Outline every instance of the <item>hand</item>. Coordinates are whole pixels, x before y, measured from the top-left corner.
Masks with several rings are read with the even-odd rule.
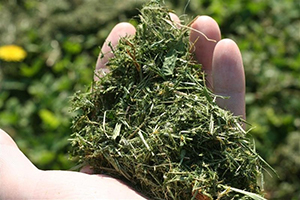
[[[120,181],[103,175],[92,175],[78,172],[62,171],[43,171],[36,168],[19,149],[9,135],[0,129],[0,199],[90,199],[94,198],[99,199],[144,199],[143,197]],[[245,86],[244,71],[240,52],[236,44],[231,40],[227,39],[221,40],[219,27],[215,21],[209,17],[205,16],[201,16],[191,24],[191,28],[199,31],[192,31],[191,30],[190,41],[195,44],[195,51],[196,59],[203,65],[203,69],[207,75],[207,84],[214,93],[230,97],[229,99],[218,99],[218,104],[224,108],[231,110],[236,115],[240,115],[245,117],[245,104],[244,100]],[[119,38],[126,35],[135,35],[135,28],[131,25],[127,23],[120,23],[112,30],[102,48],[105,57],[99,56],[96,67],[96,73],[107,72],[106,64],[113,55],[110,51],[109,42],[114,46],[118,43]],[[217,43],[207,41],[200,31],[208,37],[217,41]],[[178,16],[171,14],[173,21],[179,23]]]
[[[190,40],[195,46],[195,55],[198,62],[202,64],[204,72],[207,74],[207,85],[215,94],[227,97],[231,97],[226,99],[218,99],[218,105],[225,109],[229,110],[238,116],[242,116],[245,120],[245,82],[244,71],[241,54],[237,45],[231,39],[225,39],[221,40],[221,33],[218,24],[211,18],[207,16],[199,16],[191,25],[192,30],[190,36]],[[96,71],[95,73],[101,76],[102,72],[106,73],[109,71],[106,67],[107,62],[113,55],[108,44],[111,42],[112,46],[116,46],[120,37],[128,35],[135,35],[135,29],[130,23],[120,23],[112,30],[102,48],[103,56],[99,55],[96,67]],[[172,20],[176,23],[180,23],[179,19],[175,14],[171,14]],[[207,38],[215,40],[216,42],[208,41]],[[205,34],[205,38],[199,31]],[[95,76],[95,80],[97,80],[97,76]]]
[[[63,171],[44,171],[37,169],[19,149],[15,143],[10,137],[9,135],[0,129],[0,199],[137,199],[144,199],[143,197],[120,181],[104,175],[91,175],[79,172]]]

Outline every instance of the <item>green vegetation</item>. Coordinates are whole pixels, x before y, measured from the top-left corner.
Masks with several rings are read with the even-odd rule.
[[[113,50],[114,56],[108,63],[111,72],[98,79],[87,92],[75,94],[73,98],[73,109],[79,113],[74,119],[72,127],[73,131],[72,137],[73,155],[79,158],[81,163],[92,166],[95,171],[111,175],[126,180],[133,186],[152,199],[218,199],[250,199],[248,193],[261,193],[257,179],[261,174],[263,162],[253,149],[253,146],[247,137],[247,133],[241,127],[241,119],[222,109],[217,106],[215,99],[222,98],[212,94],[204,84],[204,75],[201,71],[201,66],[194,61],[189,40],[190,29],[185,26],[179,29],[176,24],[172,22],[167,8],[155,1],[151,1],[142,8],[139,23],[136,27],[136,33],[134,37],[126,37],[121,39],[118,46]]]
[[[27,58],[22,62],[10,62],[0,61],[0,127],[12,135],[26,155],[39,167],[43,169],[68,169],[75,165],[68,160],[70,128],[72,115],[69,111],[69,100],[76,90],[85,91],[93,77],[92,73],[101,45],[113,26],[120,21],[128,21],[139,12],[135,9],[141,7],[142,1],[134,0],[130,1],[112,0],[103,1],[91,0],[87,1],[47,0],[42,1],[30,0],[0,0],[0,46],[8,44],[15,44],[23,47],[27,52]],[[300,121],[300,56],[299,52],[300,46],[300,5],[296,0],[246,1],[233,0],[227,1],[215,0],[211,1],[203,0],[181,1],[171,0],[166,3],[175,10],[178,15],[186,14],[192,18],[199,14],[211,15],[219,24],[224,37],[234,38],[242,52],[246,72],[247,90],[246,100],[247,106],[247,120],[253,127],[252,133],[255,138],[257,150],[276,170],[280,178],[266,174],[265,190],[269,199],[300,199],[299,163]]]

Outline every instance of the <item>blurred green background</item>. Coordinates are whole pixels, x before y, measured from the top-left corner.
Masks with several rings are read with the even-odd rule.
[[[112,28],[117,23],[123,21],[132,21],[145,0],[0,0],[0,46],[14,44],[23,47],[27,53],[27,57],[21,62],[7,62],[0,59],[0,127],[13,137],[21,149],[35,165],[42,169],[71,169],[75,164],[68,159],[70,128],[72,115],[69,111],[69,99],[78,90],[86,91],[91,82],[93,75],[93,69],[102,44]],[[241,50],[244,61],[247,88],[246,101],[248,122],[253,125],[251,133],[254,137],[257,150],[276,170],[279,177],[267,170],[265,174],[265,190],[267,199],[300,199],[300,43],[300,2],[296,0],[209,0],[166,0],[167,5],[174,10],[182,19],[191,20],[198,15],[208,15],[214,18],[219,24],[223,37],[231,38],[236,41]]]

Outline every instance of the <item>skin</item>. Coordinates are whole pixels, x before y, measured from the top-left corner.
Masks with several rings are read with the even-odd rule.
[[[0,199],[103,199],[144,199],[143,197],[120,181],[104,175],[93,175],[92,170],[88,167],[83,168],[82,172],[60,171],[45,171],[37,169],[19,149],[16,144],[9,135],[0,129]],[[211,18],[207,16],[200,16],[190,26],[197,31],[191,31],[190,38],[191,43],[194,44],[195,59],[203,64],[203,69],[207,75],[207,85],[214,93],[229,97],[231,97],[226,99],[217,99],[218,104],[222,107],[230,110],[236,115],[240,115],[245,117],[245,103],[244,99],[245,91],[245,83],[244,72],[241,54],[236,44],[231,39],[225,39],[221,40],[221,35],[218,24]],[[113,55],[110,50],[109,41],[114,47],[118,42],[119,38],[126,35],[135,35],[135,28],[131,25],[127,23],[120,23],[113,28],[102,48],[103,56],[99,55],[96,66],[95,76],[95,80],[109,72],[105,65]],[[176,15],[170,14],[175,23],[180,23],[179,19]],[[216,42],[208,41],[199,31],[203,33],[209,38],[218,41]]]

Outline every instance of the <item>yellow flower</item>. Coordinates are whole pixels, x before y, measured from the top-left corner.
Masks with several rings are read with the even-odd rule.
[[[0,59],[2,59],[9,62],[14,61],[21,61],[25,58],[27,54],[25,50],[21,47],[16,45],[5,45],[0,47]]]

